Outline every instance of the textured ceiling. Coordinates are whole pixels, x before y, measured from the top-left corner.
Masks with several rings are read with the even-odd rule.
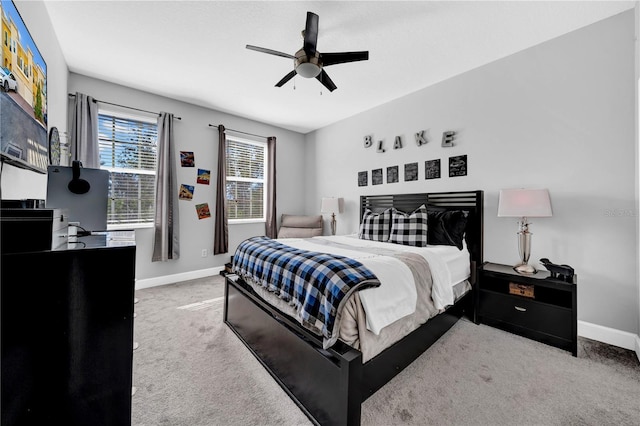
[[[634,7],[633,1],[500,1],[496,2],[474,1],[373,1],[298,1],[46,1],[46,6],[70,71],[305,133],[327,125],[464,72]],[[307,10],[319,15],[318,52],[369,50],[369,61],[335,65],[324,68],[339,89],[329,93],[317,80],[296,77],[280,89],[273,85],[294,68],[292,60],[245,49],[250,44],[292,54],[302,47],[301,31],[304,27]]]

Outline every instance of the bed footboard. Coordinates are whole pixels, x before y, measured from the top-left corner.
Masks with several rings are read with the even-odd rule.
[[[323,351],[321,343],[316,337],[310,334],[303,334],[292,320],[275,310],[255,295],[249,286],[236,276],[227,276],[225,287],[224,321],[238,336],[241,340],[292,399],[314,423],[325,425],[360,425],[362,394],[362,353],[345,345],[339,345]]]
[[[362,396],[363,402],[408,366],[449,330],[464,314],[472,299],[471,291],[462,299],[442,313],[435,316],[401,340],[383,351],[363,365]]]

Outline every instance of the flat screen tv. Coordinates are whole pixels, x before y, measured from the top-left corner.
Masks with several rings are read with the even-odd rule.
[[[49,163],[48,154],[47,107],[47,69],[46,64],[12,0],[0,0],[0,10],[2,22],[2,31],[0,35],[0,159],[8,164],[45,174]]]

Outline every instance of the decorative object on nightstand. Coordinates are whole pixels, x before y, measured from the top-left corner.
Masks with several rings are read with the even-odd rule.
[[[476,295],[476,323],[483,323],[498,328],[569,351],[577,357],[577,277],[572,271],[570,279],[568,274],[561,277],[540,269],[537,274],[528,276],[517,273],[511,266],[486,262],[479,268]]]
[[[529,225],[528,218],[535,217],[548,217],[552,216],[552,211],[548,189],[504,189],[500,191],[498,210],[498,217],[520,217],[518,236],[518,246],[521,262],[513,268],[521,274],[536,274],[535,268],[528,264],[531,251],[531,237],[532,233],[529,232]]]
[[[331,213],[331,229],[332,235],[336,235],[336,222],[335,213],[338,212],[339,214],[339,198],[331,197],[322,198],[321,207],[321,213]]]
[[[546,269],[550,272],[550,276],[553,278],[568,282],[573,282],[574,270],[571,266],[565,264],[561,265],[554,264],[547,258],[541,258],[540,261]]]

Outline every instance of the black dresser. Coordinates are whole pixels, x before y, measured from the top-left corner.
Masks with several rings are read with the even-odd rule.
[[[105,236],[89,236],[84,243],[53,250],[1,254],[1,422],[2,426],[51,424],[105,426],[129,426],[131,422],[134,282],[135,272],[135,245],[110,246]]]

